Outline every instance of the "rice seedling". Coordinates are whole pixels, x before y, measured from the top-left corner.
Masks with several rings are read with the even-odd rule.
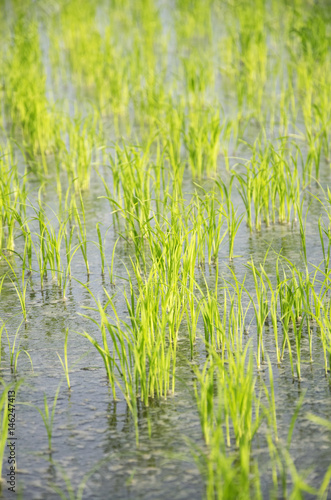
[[[67,354],[67,346],[69,330],[70,329],[66,328],[65,338],[64,345],[64,359],[62,360],[61,356],[57,353],[59,359],[62,367],[65,374],[66,379],[68,387],[69,390],[71,388],[70,383],[69,372]]]
[[[24,320],[24,318],[16,330],[15,336],[14,337],[12,345],[10,339],[8,332],[8,330],[6,327],[4,321],[2,328],[4,328],[6,332],[7,340],[9,349],[10,359],[10,364],[11,368],[14,372],[15,374],[17,371],[17,366],[19,355],[23,352],[28,358],[30,362],[32,370],[33,372],[33,365],[31,357],[29,353],[24,349],[19,349],[19,347],[20,341],[17,346],[16,345],[17,337],[22,324]],[[16,351],[15,352],[15,347],[16,347]]]
[[[230,261],[234,259],[234,240],[244,216],[244,214],[237,217],[237,210],[234,209],[233,201],[231,199],[231,195],[234,176],[232,176],[228,188],[225,184],[221,179],[215,182],[221,193],[225,198],[226,203],[226,207],[225,216],[227,221],[228,231],[229,257]]]
[[[269,313],[269,309],[267,297],[267,293],[265,284],[263,280],[263,275],[261,271],[260,273],[252,261],[247,264],[247,267],[252,270],[253,277],[255,286],[256,301],[252,296],[246,289],[246,292],[250,299],[254,309],[257,331],[257,368],[261,370],[261,362],[265,362],[265,356],[263,338],[263,333],[265,322]],[[265,260],[267,257],[266,253]]]
[[[83,199],[80,192],[80,206],[82,217],[80,216],[76,202],[74,197],[71,200],[71,210],[74,215],[74,220],[76,221],[78,230],[77,234],[79,243],[79,247],[81,251],[85,264],[87,275],[88,277],[90,273],[89,266],[87,254],[87,237],[86,228],[85,211]]]
[[[299,227],[301,243],[304,262],[307,270],[308,266],[307,253],[306,243],[306,230],[307,218],[309,210],[309,206],[306,212],[305,218],[303,220],[303,202],[302,200],[301,204],[297,206],[297,210],[299,223]]]
[[[329,226],[330,225],[326,226],[322,219],[322,217],[320,217],[318,223],[319,234],[321,245],[323,255],[324,265],[324,270],[325,274],[327,274],[329,270],[330,257],[331,247],[331,231]],[[327,240],[327,249],[325,246],[323,234],[326,236]]]
[[[48,443],[48,448],[50,455],[52,452],[52,440],[54,421],[55,411],[61,385],[62,382],[60,382],[54,396],[52,407],[50,408],[47,399],[46,393],[44,393],[44,410],[35,405],[31,403],[27,402],[21,402],[18,404],[30,406],[36,409],[39,413],[44,423],[47,435]],[[50,410],[51,409],[51,413]]]
[[[8,276],[16,292],[20,305],[25,323],[27,323],[27,317],[26,296],[28,282],[25,277],[24,268],[21,277],[21,283],[19,282],[19,278],[8,258],[2,253],[1,254],[5,260],[8,265],[11,272]]]

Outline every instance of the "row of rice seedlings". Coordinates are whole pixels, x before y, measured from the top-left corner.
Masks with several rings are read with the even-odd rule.
[[[21,14],[17,20],[14,27],[12,37],[10,41],[5,64],[6,69],[5,74],[5,106],[9,119],[9,129],[22,135],[24,149],[32,160],[37,154],[41,156],[42,169],[46,175],[48,170],[46,156],[52,146],[53,136],[53,121],[49,109],[50,107],[46,95],[46,78],[43,64],[37,23],[30,18],[25,20]]]
[[[163,73],[161,78],[156,78],[157,64],[163,67],[167,53],[158,41],[152,42],[150,36],[159,24],[158,13],[151,2],[149,15],[143,14],[130,2],[125,5],[126,22],[120,9],[113,6],[110,28],[101,33],[95,22],[96,7],[87,1],[78,17],[74,5],[62,7],[59,14],[54,15],[54,26],[62,26],[62,46],[52,31],[51,45],[56,45],[49,52],[55,56],[55,52],[67,51],[73,77],[77,76],[77,84],[86,88],[88,92],[98,96],[97,100],[104,96],[106,103],[117,97],[127,95],[124,103],[120,105],[120,109],[128,109],[131,95],[136,106],[136,112],[139,121],[147,113],[154,117],[151,123],[155,124],[155,118],[160,116],[160,111],[165,112],[167,99],[158,99],[164,90],[156,93],[158,82],[165,77]],[[239,19],[239,33],[234,33],[229,24],[228,28],[232,33],[230,45],[225,44],[230,55],[232,71],[236,80],[246,83],[238,83],[240,102],[250,97],[246,80],[254,82],[254,94],[260,95],[263,89],[265,79],[266,55],[261,59],[261,54],[267,54],[266,31],[270,26],[265,22],[268,16],[264,8],[253,8],[246,4],[242,12],[229,6],[225,9],[227,19]],[[201,158],[205,156],[204,149],[210,160],[206,165],[213,164],[219,143],[212,138],[219,134],[220,124],[219,120],[209,120],[209,111],[202,106],[197,97],[199,93],[199,86],[194,84],[193,93],[193,110],[196,106],[199,111],[193,111],[193,116],[202,116],[210,129],[206,136],[210,138],[203,141],[205,147],[200,148],[201,138],[200,133],[205,127],[192,126],[189,118],[187,130],[196,132],[187,132],[191,138],[187,143],[196,142],[199,147],[193,149],[193,154]],[[120,46],[124,48],[121,54],[116,44],[122,32],[116,25],[115,19],[120,27],[127,28],[134,18],[141,23],[141,31],[133,30],[129,40],[124,43],[122,36]],[[117,53],[123,71],[113,71],[115,65],[106,63],[105,53],[111,60]],[[56,70],[66,65],[66,54],[57,57]],[[258,36],[255,29],[253,38],[248,36],[252,28],[252,18],[259,27]],[[138,39],[141,43],[141,51],[132,50],[131,44]],[[189,75],[183,83],[188,89],[192,84],[192,79]],[[196,58],[204,61],[209,59],[200,51]],[[41,60],[40,56],[33,65],[35,72],[41,71],[37,62]],[[166,83],[170,90],[164,91],[171,97],[171,84]],[[156,44],[158,48],[157,57],[152,53]],[[259,57],[252,56],[255,52],[259,46]],[[237,78],[238,72],[244,75],[243,80]],[[36,29],[34,25],[34,40],[38,38]],[[214,72],[218,72],[218,65],[212,65]],[[148,100],[147,108],[143,107],[147,94]],[[322,123],[327,124],[327,116],[323,116]],[[144,59],[144,65],[136,62]],[[203,97],[203,103],[207,102],[207,97]],[[98,72],[90,70],[98,67]],[[204,65],[201,74],[206,72]],[[148,88],[152,80],[152,89]],[[144,38],[148,33],[148,41]],[[39,96],[45,95],[44,90]],[[188,14],[186,5],[184,11]],[[262,108],[259,103],[256,108]],[[75,23],[70,22],[75,18]],[[210,81],[211,86],[214,76]],[[190,75],[191,71],[185,71]],[[114,88],[110,85],[114,82]]]
[[[250,498],[252,493],[255,498],[260,498],[259,481],[257,466],[252,460],[251,449],[253,438],[261,424],[263,415],[260,415],[260,402],[255,393],[255,381],[253,377],[253,369],[252,356],[248,356],[248,345],[243,352],[238,346],[234,351],[228,346],[227,359],[223,360],[212,351],[202,370],[196,370],[195,392],[202,430],[207,446],[207,450],[205,454],[199,456],[199,460],[204,462],[206,481],[206,495],[207,499],[222,498]]]
[[[264,2],[255,2],[251,4],[248,2],[242,2],[239,9],[236,5],[229,4],[223,9],[219,9],[226,12],[226,36],[220,40],[220,45],[221,59],[223,66],[223,71],[229,79],[229,83],[235,90],[238,108],[243,112],[244,108],[255,111],[259,117],[266,83],[268,57],[266,19],[266,10]],[[238,29],[233,29],[235,25]]]
[[[309,274],[307,270],[302,272],[286,258],[279,256],[276,261],[276,284],[272,283],[272,277],[265,272],[265,262],[269,253],[267,253],[263,262],[258,267],[251,261],[247,266],[253,276],[255,292],[255,298],[250,290],[244,287],[246,293],[252,305],[254,311],[257,340],[256,352],[257,368],[261,369],[261,363],[265,362],[265,354],[263,338],[263,332],[270,318],[274,336],[277,363],[281,363],[284,359],[286,349],[287,349],[293,377],[301,378],[301,353],[302,335],[308,335],[310,362],[313,363],[313,330],[312,325],[317,322],[320,329],[325,360],[325,371],[328,371],[327,355],[329,347],[329,340],[325,330],[328,320],[329,304],[328,300],[329,278],[320,267],[315,266],[315,270]],[[292,337],[295,342],[295,366],[294,363],[294,354],[292,346]],[[282,331],[282,340],[279,344],[279,336]],[[234,274],[234,282],[237,283],[237,279]],[[318,277],[322,274],[322,280]]]
[[[70,190],[68,190],[65,205],[67,206],[64,220],[61,213],[52,219],[46,215],[46,208],[41,199],[41,194],[39,190],[38,205],[29,207],[35,212],[34,216],[23,220],[15,210],[14,215],[24,239],[23,253],[20,257],[22,261],[22,267],[21,274],[14,270],[14,266],[9,257],[2,253],[2,257],[7,263],[9,270],[8,276],[17,292],[25,321],[27,321],[26,295],[30,277],[38,272],[41,290],[44,290],[45,282],[51,274],[52,280],[56,282],[63,299],[66,299],[66,291],[71,275],[71,263],[76,253],[80,248],[88,277],[90,272],[87,251],[87,235],[84,204],[81,192],[79,196],[80,211],[74,194],[70,198]],[[113,258],[112,260],[112,271],[113,269]]]

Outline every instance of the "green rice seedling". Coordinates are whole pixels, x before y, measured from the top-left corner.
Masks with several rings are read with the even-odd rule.
[[[220,247],[227,232],[221,232],[224,218],[224,212],[222,203],[216,198],[214,190],[210,193],[204,190],[204,198],[197,196],[197,203],[198,207],[205,210],[205,213],[202,213],[201,224],[195,215],[193,220],[197,231],[201,225],[201,231],[203,228],[203,235],[201,235],[199,239],[206,241],[208,260],[208,264],[216,263]]]
[[[307,252],[306,243],[306,230],[307,218],[309,210],[309,206],[306,212],[305,218],[303,220],[303,199],[301,203],[301,204],[297,206],[297,211],[299,223],[299,227],[300,235],[302,250],[303,257],[306,269],[308,268]]]
[[[252,174],[253,178],[252,187],[252,198],[255,214],[255,229],[260,232],[261,226],[262,214],[263,214],[266,225],[269,226],[269,210],[270,188],[270,183],[272,183],[272,177],[270,177],[270,169],[269,165],[270,161],[270,148],[268,145],[263,151],[260,143],[260,151],[258,154],[258,160],[256,159],[257,151],[256,153],[257,144],[254,144],[253,151],[253,156],[251,161],[253,173]]]
[[[100,229],[99,227],[100,223],[97,223],[96,226],[98,237],[100,253],[101,261],[101,275],[104,276],[105,258],[104,250],[103,249],[103,244]]]
[[[71,388],[70,383],[69,372],[67,354],[67,346],[69,330],[70,329],[66,328],[65,338],[64,347],[64,360],[62,360],[61,356],[57,353],[59,359],[61,363],[63,370],[65,374],[68,387],[69,390]]]
[[[297,375],[299,382],[301,379],[301,366],[300,368],[301,360],[301,343],[302,329],[304,320],[304,316],[301,320],[298,326],[297,325],[297,320],[293,311],[294,310],[290,311],[290,315],[292,323],[293,331],[295,339],[296,345],[296,353],[297,357],[296,362],[296,369]]]
[[[0,179],[0,249],[5,249],[9,251],[14,251],[15,245],[15,222],[21,222],[20,214],[24,215],[26,196],[26,176],[20,179],[17,166],[14,157],[12,145],[9,143],[7,146],[2,148],[0,154],[0,170],[1,174]]]
[[[241,351],[243,348],[243,335],[246,331],[245,325],[246,319],[250,306],[248,303],[245,309],[244,305],[243,294],[245,290],[245,286],[246,274],[241,283],[237,278],[233,269],[229,266],[228,266],[233,278],[233,282],[227,281],[225,287],[224,300],[225,311],[228,307],[226,303],[226,295],[228,295],[230,304],[229,323],[228,331],[230,340],[231,340],[233,349],[237,346]],[[230,287],[234,290],[232,295],[230,291]]]
[[[27,356],[31,364],[32,372],[33,370],[33,365],[32,360],[30,355],[27,351],[23,349],[19,349],[19,347],[20,341],[17,346],[16,345],[17,336],[21,326],[24,320],[22,320],[16,331],[15,336],[13,340],[13,344],[11,344],[7,328],[6,327],[4,322],[3,325],[4,329],[5,327],[10,356],[10,364],[11,368],[16,374],[17,370],[17,365],[19,356],[21,352],[25,353]],[[15,352],[15,347],[16,347],[16,351]]]
[[[38,411],[41,416],[44,423],[47,435],[48,443],[48,448],[50,455],[52,452],[52,440],[54,420],[55,413],[57,401],[61,385],[61,381],[55,393],[52,406],[50,409],[47,399],[46,393],[44,393],[44,410],[35,405],[31,403],[25,402],[20,402],[20,404],[30,406],[34,408]]]
[[[114,265],[115,259],[115,252],[117,244],[120,238],[120,236],[116,241],[113,247],[111,261],[111,263],[110,270],[108,266],[109,278],[110,284],[115,285]]]
[[[278,300],[279,288],[274,289],[270,279],[265,270],[264,266],[261,263],[260,266],[261,272],[267,283],[269,288],[269,292],[271,295],[269,301],[269,312],[271,319],[273,330],[275,341],[276,354],[277,358],[277,362],[279,365],[281,360],[280,356],[280,352],[278,338]]]
[[[190,345],[191,361],[193,358],[193,350],[196,340],[197,324],[199,319],[200,313],[200,305],[193,293],[193,292],[190,286],[185,290],[186,300],[185,298],[186,306],[185,311],[186,315],[189,334]]]
[[[87,241],[86,224],[84,203],[81,192],[80,195],[80,207],[82,216],[82,220],[79,213],[75,198],[72,198],[71,203],[71,210],[74,215],[74,218],[77,224],[78,232],[77,232],[79,244],[81,251],[85,264],[87,275],[88,277],[90,273],[89,266],[87,254]]]
[[[256,299],[255,300],[246,288],[246,292],[250,299],[254,309],[256,323],[257,329],[257,368],[261,370],[261,361],[264,362],[265,358],[263,338],[263,333],[265,322],[269,313],[269,307],[267,297],[267,293],[265,284],[263,280],[263,273],[259,271],[254,264],[253,260],[247,264],[247,267],[252,270],[254,280],[255,288]],[[266,253],[265,260],[267,257]]]
[[[237,217],[237,210],[235,211],[233,203],[231,199],[231,195],[234,176],[232,176],[230,181],[228,189],[225,184],[221,179],[216,181],[216,184],[219,189],[221,193],[225,198],[226,204],[226,209],[225,216],[227,221],[228,231],[229,253],[229,259],[233,261],[234,255],[233,253],[234,249],[234,240],[244,216],[244,214]]]
[[[174,387],[175,356],[177,341],[171,335],[170,324],[169,328],[169,341],[166,337],[163,318],[159,318],[159,308],[162,286],[155,278],[155,273],[151,272],[146,282],[142,280],[138,266],[134,267],[135,272],[140,279],[140,292],[136,299],[129,274],[130,292],[130,298],[124,293],[130,317],[131,325],[120,320],[112,299],[105,291],[108,300],[104,306],[97,300],[95,311],[99,311],[100,323],[86,315],[85,317],[93,320],[101,330],[102,336],[102,344],[87,333],[83,334],[95,347],[102,356],[111,386],[114,398],[116,398],[116,385],[121,390],[133,415],[135,423],[137,441],[138,436],[136,398],[139,394],[142,401],[148,406],[149,398],[160,397],[166,397],[171,388],[170,382],[172,376],[172,387]],[[113,321],[108,317],[106,310],[109,304],[115,317]],[[163,314],[166,314],[166,308],[162,308]]]
[[[269,410],[270,410],[267,414],[267,419],[269,416],[269,425],[273,430],[274,438],[277,443],[278,439],[277,418],[274,383],[272,368],[269,355],[267,359],[268,363],[268,368],[270,388],[270,393],[264,385],[266,395],[268,400],[269,406]]]
[[[28,281],[26,281],[25,276],[25,271],[24,267],[21,276],[21,283],[19,283],[19,278],[16,273],[9,259],[1,251],[2,258],[4,258],[10,269],[12,276],[8,275],[11,282],[15,290],[18,297],[22,312],[25,323],[27,322],[26,294],[27,290]]]
[[[210,444],[211,436],[211,429],[213,428],[214,420],[214,398],[215,386],[214,373],[215,367],[211,365],[209,360],[204,365],[202,371],[196,370],[197,381],[195,383],[194,388],[202,432],[205,440],[207,444]],[[197,388],[199,383],[199,389]]]
[[[245,177],[237,173],[235,175],[239,182],[240,186],[238,191],[243,201],[245,207],[246,213],[246,223],[252,233],[253,228],[252,211],[252,205],[253,197],[252,199],[253,187],[253,182],[252,169],[248,166],[246,166],[246,173]]]
[[[329,270],[330,257],[331,247],[331,229],[329,225],[326,226],[323,221],[321,216],[318,222],[318,226],[321,245],[323,255],[324,263],[324,270],[325,274],[327,274]],[[327,249],[325,246],[324,241],[323,234],[326,236],[327,240]]]
[[[231,138],[232,138],[234,144],[237,145],[238,137],[238,119],[229,120],[231,119],[226,119],[222,125],[222,130],[220,140],[220,148],[222,152],[225,164],[226,170],[230,172],[229,152],[230,148]]]
[[[222,359],[224,359],[225,347],[226,323],[227,319],[227,292],[224,293],[223,310],[223,319],[221,316],[218,304],[218,292],[217,288],[218,284],[218,266],[216,266],[215,289],[211,291],[210,290],[205,279],[206,290],[205,294],[200,288],[201,300],[201,313],[203,318],[205,338],[205,343],[208,347],[212,346],[216,351],[222,353]]]
[[[323,352],[324,360],[324,365],[325,375],[331,372],[331,311],[330,302],[323,306],[318,314],[314,314],[311,310],[309,313],[311,317],[315,320],[318,325],[320,329],[320,335],[322,343]]]
[[[116,341],[116,331],[111,324],[107,320],[106,325],[103,319],[99,326],[98,322],[97,324],[101,330],[103,347],[91,336],[85,332],[83,334],[92,344],[97,350],[103,359],[108,379],[110,383],[114,399],[116,399],[116,389],[115,368],[117,365],[115,362],[114,355],[112,356],[109,349],[107,339],[107,329],[114,344],[114,349],[119,350],[118,345]],[[98,309],[100,313],[104,316],[104,310],[98,301]],[[126,360],[126,354],[122,353],[122,357]],[[91,319],[89,316],[85,316],[89,319]]]

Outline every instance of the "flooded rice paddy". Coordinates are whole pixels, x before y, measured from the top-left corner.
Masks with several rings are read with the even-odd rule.
[[[1,498],[48,499],[188,499],[329,498],[331,473],[331,322],[330,277],[331,228],[330,165],[331,78],[330,65],[331,18],[327,2],[255,0],[226,1],[180,0],[44,1],[8,0],[0,2],[1,46],[0,265],[0,424]]]

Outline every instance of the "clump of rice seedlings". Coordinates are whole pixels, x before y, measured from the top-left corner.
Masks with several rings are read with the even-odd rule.
[[[222,358],[224,358],[225,341],[227,314],[227,295],[225,292],[222,306],[223,312],[223,318],[220,313],[218,298],[218,281],[219,269],[216,265],[215,288],[210,290],[205,280],[206,288],[205,292],[199,289],[201,296],[200,304],[204,327],[204,334],[206,346],[212,346],[215,351],[222,353]]]
[[[261,231],[262,218],[266,226],[276,222],[276,215],[278,212],[278,223],[289,223],[292,217],[296,220],[297,206],[300,201],[300,186],[296,161],[292,156],[292,169],[289,162],[285,156],[283,148],[276,151],[274,147],[269,143],[264,149],[258,140],[252,148],[252,157],[245,166],[246,170],[246,174],[234,173],[240,184],[239,192],[245,207],[247,224],[252,232],[254,223],[256,231]],[[255,221],[253,221],[253,213]]]
[[[14,161],[11,145],[9,143],[8,147],[2,149],[0,156],[0,244],[0,249],[4,249],[9,251],[13,251],[15,247],[15,223],[20,220],[20,215],[24,214],[26,198],[26,180],[25,176],[20,180],[17,167]]]
[[[297,358],[296,365],[297,376],[300,380],[300,362],[301,340],[304,323],[306,322],[309,339],[310,359],[312,363],[312,333],[309,322],[309,312],[311,309],[311,293],[315,298],[314,285],[316,274],[312,282],[307,271],[303,273],[297,269],[294,265],[285,259],[290,266],[292,276],[288,277],[283,269],[283,279],[280,278],[279,265],[279,259],[277,259],[276,267],[277,285],[280,312],[283,331],[283,338],[281,360],[283,359],[286,344],[288,348],[293,377],[294,373],[293,356],[289,333],[293,331],[295,341]]]
[[[330,301],[323,306],[322,306],[318,314],[314,314],[311,310],[309,313],[310,317],[316,322],[319,328],[319,331],[322,344],[324,361],[324,369],[326,377],[328,373],[331,374],[331,314],[331,310]]]
[[[197,192],[190,204],[191,207],[193,202],[193,210],[191,216],[194,230],[197,234],[199,250],[199,257],[201,264],[205,259],[205,253],[207,253],[208,259],[208,264],[216,264],[220,247],[228,231],[221,232],[224,221],[224,214],[223,205],[221,201],[217,199],[215,191],[208,192],[199,186],[203,192],[203,196],[199,196]]]
[[[125,237],[134,242],[137,249],[137,253],[141,252],[142,241],[145,231],[144,227],[151,215],[151,165],[149,159],[149,151],[150,143],[142,152],[137,148],[123,144],[123,150],[117,145],[115,159],[111,158],[113,179],[114,181],[113,192],[111,192],[105,180],[103,181],[107,194],[106,198],[108,199],[114,216],[114,223],[119,227],[119,214],[124,220]]]
[[[2,253],[2,258],[6,261],[8,265],[10,270],[8,274],[9,279],[11,282],[16,292],[21,308],[23,316],[25,323],[27,323],[27,313],[26,296],[28,281],[25,276],[25,269],[23,268],[21,275],[21,281],[15,271],[13,266],[8,258]]]
[[[62,139],[58,138],[58,147],[57,162],[66,170],[69,184],[73,183],[76,192],[89,190],[92,167],[92,163],[96,161],[96,144],[100,133],[97,128],[98,118],[97,113],[95,112],[84,118],[78,115],[71,119],[64,120],[64,129],[67,135]]]
[[[171,167],[175,173],[178,169],[178,167],[181,163],[181,153],[183,142],[182,136],[185,125],[185,111],[183,102],[180,100],[176,100],[172,99],[172,101],[166,109],[164,118],[159,125],[159,131],[164,152],[165,152],[165,156],[168,160]],[[177,178],[176,174],[174,178]]]
[[[134,419],[137,443],[138,441],[137,396],[148,406],[149,398],[160,397],[166,397],[168,393],[174,386],[174,369],[171,368],[171,364],[175,364],[176,339],[167,339],[166,333],[162,327],[162,322],[158,317],[158,306],[160,299],[160,287],[151,273],[149,280],[143,285],[140,295],[136,298],[130,281],[130,297],[125,296],[130,316],[131,325],[119,319],[111,297],[107,295],[108,300],[104,308],[98,300],[96,310],[100,315],[100,323],[97,323],[102,333],[102,345],[88,333],[83,334],[95,347],[103,359],[114,398],[116,400],[116,386],[120,389],[126,400]],[[110,319],[105,311],[109,304],[115,317]],[[173,378],[171,386],[171,375]]]
[[[219,113],[215,112],[212,116],[205,111],[193,110],[190,113],[186,121],[186,132],[184,138],[185,147],[188,153],[188,163],[193,177],[200,179],[206,176],[210,176],[216,173],[217,167],[217,159],[220,148],[220,139],[221,129]]]
[[[6,327],[4,321],[1,330],[1,334],[3,328],[5,329],[6,333],[9,350],[10,358],[10,362],[11,370],[15,373],[17,373],[17,366],[19,355],[23,352],[28,358],[30,362],[32,370],[33,372],[33,365],[31,357],[29,353],[24,349],[19,349],[19,347],[20,341],[16,346],[17,337],[22,324],[24,320],[22,320],[17,329],[12,344],[11,343],[7,328]],[[0,346],[1,348],[1,344],[0,342]]]

